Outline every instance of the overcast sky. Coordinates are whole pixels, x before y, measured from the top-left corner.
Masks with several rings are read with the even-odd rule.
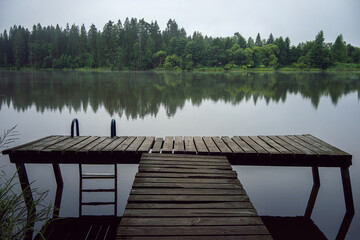
[[[293,45],[315,39],[318,32],[323,29],[325,36],[325,41],[332,43],[341,32],[345,41],[360,48],[360,0],[253,0],[213,0],[201,1],[193,0],[189,1],[185,0],[74,0],[0,0],[0,31],[8,30],[12,25],[23,25],[31,31],[33,25],[39,23],[43,26],[58,24],[62,27],[66,27],[66,23],[80,25],[84,23],[88,31],[90,25],[94,23],[98,29],[102,29],[106,22],[110,20],[116,22],[119,18],[123,23],[126,17],[135,17],[139,19],[143,18],[148,22],[157,20],[161,30],[165,29],[167,21],[171,18],[176,20],[180,27],[184,27],[188,35],[196,31],[209,36],[233,36],[234,32],[239,32],[246,38],[251,37],[255,38],[259,31],[262,38],[268,38],[269,34],[273,33],[274,37],[289,37]]]

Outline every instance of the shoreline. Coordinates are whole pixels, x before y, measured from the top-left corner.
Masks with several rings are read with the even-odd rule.
[[[200,72],[205,73],[274,73],[279,72],[292,73],[290,72],[297,73],[301,72],[306,73],[317,73],[326,72],[330,73],[339,72],[349,72],[360,73],[360,65],[350,68],[343,68],[333,67],[326,69],[303,69],[288,67],[283,67],[278,69],[268,68],[251,68],[247,69],[239,68],[234,68],[226,70],[222,67],[207,67],[195,68],[191,70],[171,70],[163,68],[157,68],[146,70],[136,70],[124,69],[120,70],[109,67],[91,68],[77,68],[73,69],[69,68],[58,69],[52,68],[36,68],[28,67],[19,69],[13,68],[7,68],[1,67],[0,71],[67,71],[90,72],[188,72],[192,72],[196,73]]]

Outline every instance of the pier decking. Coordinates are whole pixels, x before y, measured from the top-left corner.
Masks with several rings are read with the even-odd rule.
[[[180,155],[170,154],[143,154],[139,166],[139,170],[136,175],[128,201],[118,232],[117,239],[249,239],[268,240],[272,239],[267,229],[251,203],[245,191],[237,178],[237,174],[232,168],[225,156]]]
[[[55,209],[60,208],[63,183],[60,164],[117,164],[140,163],[139,168],[119,232],[119,238],[153,239],[166,238],[171,235],[178,235],[174,239],[183,239],[185,235],[190,239],[195,239],[206,234],[206,239],[216,239],[222,234],[228,239],[237,239],[241,235],[243,239],[272,239],[253,208],[230,165],[271,166],[304,166],[312,168],[313,178],[313,186],[304,217],[310,219],[320,185],[319,167],[338,167],[341,171],[346,211],[336,239],[344,239],[354,214],[354,208],[349,171],[353,156],[311,135],[305,135],[254,136],[214,137],[182,137],[178,136],[161,138],[139,136],[119,137],[77,136],[50,136],[3,151],[2,154],[9,154],[11,162],[16,164],[22,190],[28,193],[25,202],[29,213],[35,209],[26,171],[25,164],[52,164],[57,185]],[[54,217],[59,213],[55,210]],[[153,238],[144,236],[153,235]]]
[[[116,137],[79,136],[71,138],[70,136],[50,136],[25,145],[3,151],[3,154],[10,154],[11,162],[34,163],[41,163],[48,162],[51,155],[51,163],[139,163],[140,159],[142,153],[162,153],[212,155],[225,155],[232,165],[257,165],[280,166],[306,166],[329,167],[347,167],[351,165],[351,155],[311,135],[283,135],[281,136],[250,136],[218,137],[183,137],[179,136],[163,138],[126,136]]]

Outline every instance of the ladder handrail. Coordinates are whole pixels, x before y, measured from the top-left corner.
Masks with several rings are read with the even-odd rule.
[[[71,138],[75,137],[74,136],[74,126],[76,123],[76,136],[79,136],[79,123],[77,118],[75,118],[72,120],[71,127]]]
[[[111,137],[112,138],[116,136],[116,123],[115,119],[112,119],[111,122],[111,126],[110,130],[111,134],[110,133]]]

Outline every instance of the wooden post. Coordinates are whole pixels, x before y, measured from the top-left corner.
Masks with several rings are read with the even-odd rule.
[[[32,239],[33,229],[35,220],[36,210],[32,193],[26,170],[24,163],[16,163],[17,170],[20,183],[22,190],[22,192],[27,210],[27,221],[26,226],[27,232],[26,230],[25,235],[24,239]]]
[[[320,186],[320,182],[319,173],[318,167],[312,167],[313,183],[313,185],[309,200],[308,201],[307,207],[305,212],[305,216],[303,217],[310,219],[316,200]]]
[[[55,178],[57,183],[57,187],[61,187],[62,189],[63,185],[63,180],[60,167],[59,164],[55,163],[53,164],[52,164],[54,172]]]
[[[345,239],[347,233],[352,221],[354,214],[354,206],[352,192],[350,177],[348,167],[343,167],[341,168],[341,172],[343,187],[344,194],[346,209],[346,213],[343,220],[337,235],[336,240],[341,240]]]

